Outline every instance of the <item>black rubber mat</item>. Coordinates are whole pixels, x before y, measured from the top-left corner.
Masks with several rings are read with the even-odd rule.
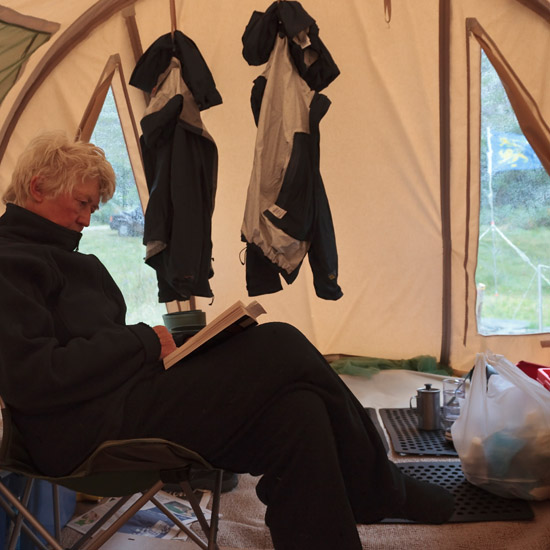
[[[455,496],[455,511],[449,522],[455,523],[466,522],[501,521],[510,521],[529,520],[534,518],[534,514],[528,501],[503,498],[476,487],[467,481],[464,476],[459,462],[440,461],[436,462],[406,462],[396,463],[401,470],[412,477],[444,487]],[[412,523],[406,520],[386,519],[383,523]]]
[[[407,454],[441,456],[458,456],[454,446],[445,439],[444,434],[444,430],[436,430],[430,431],[417,429],[417,419],[414,410],[409,408],[379,409],[380,415],[390,437],[395,452],[402,454]]]
[[[376,409],[368,407],[370,408],[365,408],[365,410],[372,421],[378,432],[383,442],[387,454],[389,451],[389,446],[387,438],[385,433],[379,421]]]

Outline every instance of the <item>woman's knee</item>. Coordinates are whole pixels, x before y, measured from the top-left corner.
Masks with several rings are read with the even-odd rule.
[[[294,349],[297,347],[305,347],[315,349],[313,345],[302,332],[293,325],[283,322],[268,322],[257,325],[254,329],[254,337],[261,339],[267,344],[271,344],[278,347],[283,346],[287,348]]]

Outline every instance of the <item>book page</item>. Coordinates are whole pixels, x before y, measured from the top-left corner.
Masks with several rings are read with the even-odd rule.
[[[265,309],[257,301],[253,301],[247,307],[243,302],[238,301],[215,318],[196,334],[191,337],[163,360],[165,369],[170,367],[177,362],[225,330],[231,328],[232,333],[237,332],[255,323],[258,316],[265,313]]]

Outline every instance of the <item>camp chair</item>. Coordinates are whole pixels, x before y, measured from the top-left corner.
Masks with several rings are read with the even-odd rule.
[[[14,496],[0,479],[0,503],[14,523],[10,540],[14,548],[21,529],[42,549],[46,548],[32,533],[31,527],[35,529],[54,550],[64,550],[59,541],[60,535],[57,526],[55,538],[39,523],[26,507],[26,497],[34,479],[42,479],[82,493],[107,497],[121,497],[101,519],[69,549],[97,550],[131,517],[149,501],[153,503],[201,548],[211,550],[219,550],[217,543],[217,532],[223,470],[214,468],[195,452],[168,441],[155,438],[107,441],[101,445],[77,468],[69,475],[61,477],[45,476],[36,471],[22,442],[22,438],[11,420],[10,412],[0,397],[0,404],[2,408],[3,434],[0,449],[0,469],[24,475],[30,481],[21,500]],[[189,500],[203,533],[202,537],[183,524],[155,496],[165,483],[177,484],[181,487],[184,498]],[[189,478],[193,468],[210,469],[215,477],[210,523],[208,522],[190,485]],[[101,529],[137,492],[143,494],[108,527]]]

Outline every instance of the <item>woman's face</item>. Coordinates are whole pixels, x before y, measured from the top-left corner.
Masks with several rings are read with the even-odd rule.
[[[80,183],[76,184],[71,192],[61,194],[54,197],[48,197],[43,195],[40,190],[39,184],[35,185],[35,189],[31,184],[31,191],[32,199],[24,206],[28,209],[57,224],[69,229],[80,232],[90,224],[91,214],[98,209],[100,199],[98,178],[87,178]]]

